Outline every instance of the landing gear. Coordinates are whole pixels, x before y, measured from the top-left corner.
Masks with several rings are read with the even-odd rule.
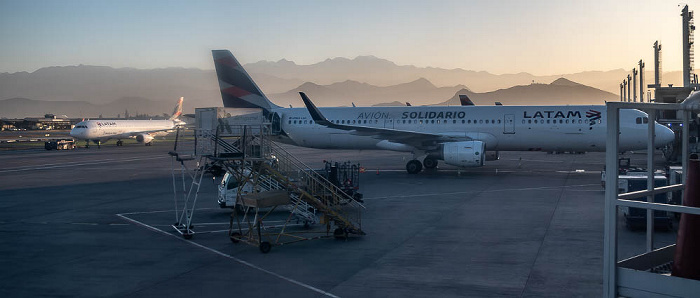
[[[116,142],[116,146],[123,146],[123,141],[119,140]]]
[[[145,146],[151,146],[152,144],[152,142],[147,142],[149,143],[145,143]]]
[[[423,164],[423,166],[427,169],[432,169],[436,168],[438,164],[438,160],[430,156],[428,156],[424,159]]]
[[[422,165],[420,161],[414,159],[414,160],[409,161],[406,166],[406,169],[409,174],[415,174],[419,173],[422,169],[423,166]]]
[[[270,242],[264,241],[265,242],[261,242],[259,246],[260,251],[265,254],[270,252],[272,246]]]
[[[101,141],[97,141],[98,150],[99,149],[101,149],[101,146],[100,148],[101,144]]]
[[[89,148],[89,142],[91,141],[87,140],[86,141],[85,148]]]

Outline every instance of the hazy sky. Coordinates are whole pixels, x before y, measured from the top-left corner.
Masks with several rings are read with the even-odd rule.
[[[482,70],[497,74],[527,72],[539,75],[570,73],[591,70],[632,69],[640,58],[647,60],[647,68],[652,65],[652,45],[655,40],[662,42],[664,70],[681,70],[681,23],[679,1],[625,0],[453,1],[106,1],[0,0],[0,72],[33,71],[44,66],[84,64],[142,68],[185,67],[212,69],[210,49],[230,49],[242,63],[286,58],[300,64],[310,64],[334,57],[354,58],[359,55],[372,55],[406,65]],[[699,0],[686,2],[691,10],[700,9]]]

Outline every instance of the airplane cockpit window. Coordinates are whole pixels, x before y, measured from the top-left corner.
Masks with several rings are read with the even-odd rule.
[[[646,117],[637,117],[636,122],[638,124],[648,124],[648,118]]]

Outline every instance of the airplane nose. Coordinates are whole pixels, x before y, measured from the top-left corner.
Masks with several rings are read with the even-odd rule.
[[[655,147],[660,147],[672,142],[675,140],[675,135],[673,131],[669,128],[665,126],[660,124],[656,124],[656,130],[655,128],[656,133],[655,142]]]

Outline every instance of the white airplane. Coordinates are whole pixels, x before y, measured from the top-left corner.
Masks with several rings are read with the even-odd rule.
[[[606,107],[601,105],[569,106],[435,106],[324,108],[317,108],[304,93],[299,92],[307,108],[282,108],[270,102],[229,50],[212,50],[213,56],[221,91],[224,107],[262,109],[265,116],[272,120],[273,130],[279,132],[276,141],[306,147],[328,149],[380,149],[413,153],[413,159],[406,164],[407,173],[418,173],[424,168],[436,168],[439,160],[458,167],[482,167],[485,161],[497,160],[501,151],[604,151],[606,144]],[[648,118],[647,114],[638,110],[621,110],[620,115],[620,151],[646,149]],[[655,147],[660,147],[674,140],[674,134],[669,128],[656,123]]]
[[[121,139],[134,138],[139,142],[144,144],[149,147],[153,139],[157,136],[163,136],[171,132],[179,126],[185,123],[177,118],[182,114],[182,112],[183,97],[181,97],[171,116],[168,120],[85,120],[80,122],[71,130],[70,134],[73,138],[86,140],[86,148],[91,140],[100,147],[101,143],[110,139],[117,139],[117,146],[122,146],[123,143]]]

